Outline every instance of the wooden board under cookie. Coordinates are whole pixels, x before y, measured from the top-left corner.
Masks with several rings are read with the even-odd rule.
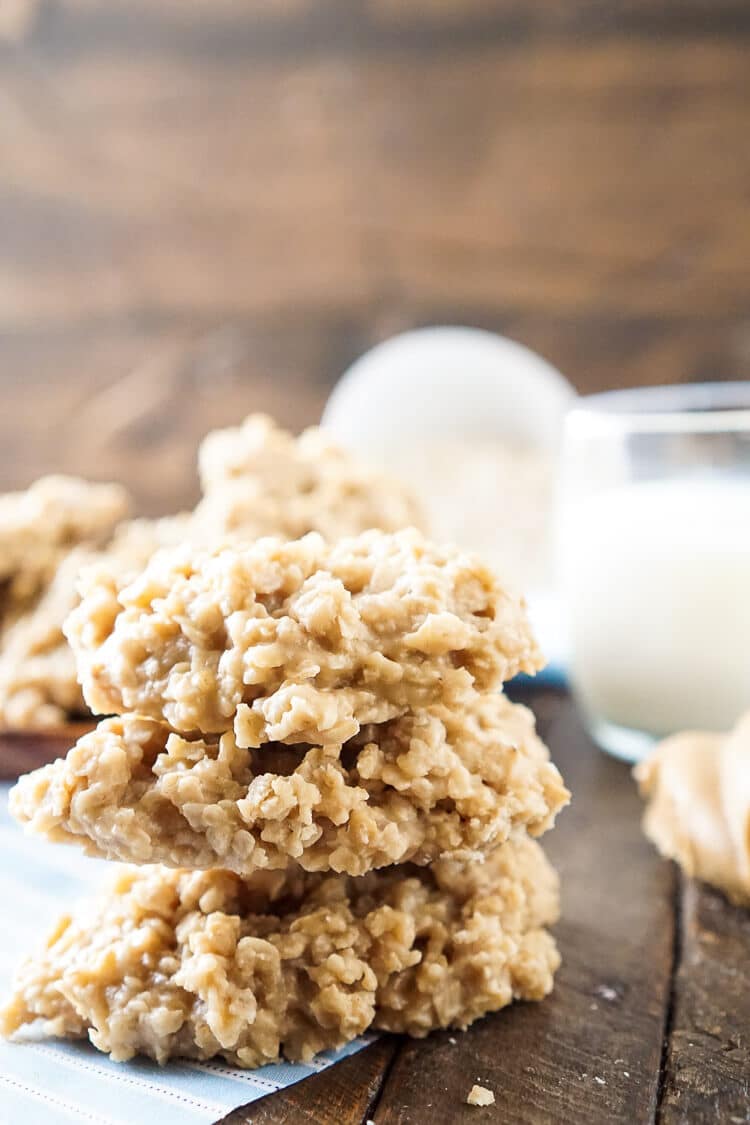
[[[0,731],[0,781],[13,781],[21,774],[37,768],[65,754],[81,735],[92,729],[93,721],[83,721],[67,724],[46,730],[32,731]]]
[[[750,1113],[750,913],[733,908],[718,893],[680,880],[674,868],[658,857],[638,829],[641,807],[627,767],[599,753],[585,735],[574,705],[564,693],[540,691],[523,696],[537,713],[540,728],[575,797],[544,844],[563,877],[563,918],[556,931],[563,958],[554,994],[542,1004],[517,1005],[477,1023],[466,1034],[439,1033],[420,1043],[388,1036],[340,1065],[224,1117],[222,1125],[331,1125],[360,1125],[370,1118],[379,1125],[444,1125],[488,1121],[510,1125],[599,1125],[659,1122],[688,1125],[747,1120]],[[494,1090],[496,1105],[483,1110],[464,1104],[467,1093],[476,1081]]]

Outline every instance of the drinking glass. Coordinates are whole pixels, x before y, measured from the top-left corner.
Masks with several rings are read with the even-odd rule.
[[[569,640],[571,680],[592,736],[604,750],[629,761],[639,760],[659,737],[684,729],[728,729],[750,704],[750,383],[714,383],[615,391],[581,398],[568,415],[564,437],[558,537],[563,604]]]

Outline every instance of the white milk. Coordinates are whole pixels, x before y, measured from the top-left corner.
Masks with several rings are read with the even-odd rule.
[[[576,689],[591,719],[661,735],[689,728],[727,730],[750,704],[750,481],[719,476],[632,484],[569,504],[563,516],[561,534],[563,577],[572,651],[572,671]]]

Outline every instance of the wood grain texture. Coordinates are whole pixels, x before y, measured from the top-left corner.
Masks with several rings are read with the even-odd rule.
[[[716,1122],[740,1123],[750,1119],[750,912],[731,907],[720,893],[691,881],[684,882],[680,916],[680,957],[675,979],[660,1121],[664,1125],[710,1125]]]
[[[237,0],[13,0],[0,19],[0,430],[2,488],[56,468],[126,478],[146,512],[190,502],[196,489],[190,449],[202,430],[260,405],[295,427],[317,418],[334,379],[362,350],[395,331],[430,322],[468,322],[516,336],[555,362],[582,390],[665,381],[747,377],[750,372],[750,148],[746,143],[750,121],[750,7],[735,0],[608,0],[459,2],[455,0],[288,0],[272,5]]]
[[[65,323],[95,316],[119,316],[139,306],[164,317],[258,314],[282,308],[338,305],[363,312],[376,301],[413,293],[421,304],[540,309],[571,315],[583,307],[611,316],[683,316],[687,307],[705,317],[744,315],[748,281],[746,218],[750,155],[742,142],[750,88],[744,45],[700,43],[622,44],[524,46],[514,51],[490,43],[473,52],[455,49],[407,61],[396,49],[367,55],[352,68],[329,56],[236,65],[207,53],[197,66],[181,57],[92,52],[75,59],[11,57],[3,73],[8,110],[0,122],[0,155],[15,155],[4,163],[3,324]]]
[[[209,428],[235,424],[251,410],[268,411],[295,430],[318,417],[325,399],[325,388],[309,375],[311,365],[323,369],[340,344],[338,335],[325,336],[325,322],[276,335],[267,326],[256,331],[231,325],[202,333],[172,330],[154,333],[113,327],[107,332],[66,333],[0,343],[6,374],[0,373],[0,442],[4,451],[0,463],[0,490],[23,486],[44,472],[70,472],[93,478],[124,481],[134,494],[136,510],[149,514],[172,512],[194,504],[198,495],[196,445]]]
[[[19,775],[40,767],[66,754],[80,736],[91,730],[94,721],[90,722],[73,722],[48,730],[16,732],[0,731],[0,781],[15,781]]]
[[[410,0],[409,5],[397,0],[277,0],[272,6],[253,0],[194,0],[189,4],[175,0],[159,0],[157,6],[147,0],[46,0],[13,0],[14,18],[6,20],[17,38],[72,52],[94,43],[115,42],[121,50],[136,46],[154,49],[200,49],[207,41],[227,53],[251,53],[287,50],[337,50],[347,53],[397,44],[413,51],[432,50],[442,42],[472,44],[494,36],[506,42],[538,37],[611,36],[685,35],[699,33],[740,33],[748,31],[747,6],[740,0],[676,0],[571,0],[563,6],[552,0]]]
[[[371,1046],[322,1073],[235,1111],[222,1120],[218,1125],[318,1125],[359,1125],[367,1119],[399,1043],[395,1037],[385,1037]]]

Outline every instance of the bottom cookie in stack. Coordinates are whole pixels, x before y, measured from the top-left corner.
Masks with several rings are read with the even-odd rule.
[[[0,1029],[15,1037],[90,1037],[95,1046],[121,1061],[140,1053],[164,1062],[174,1056],[207,1059],[218,1055],[239,1066],[254,1067],[279,1059],[306,1060],[322,1049],[340,1047],[371,1027],[421,1036],[438,1027],[463,1027],[516,999],[539,1000],[551,990],[560,955],[544,927],[558,918],[558,879],[538,844],[522,834],[499,847],[484,863],[467,866],[440,860],[430,868],[400,866],[355,877],[303,873],[261,872],[246,880],[225,870],[190,871],[157,867],[122,867],[107,893],[57,924],[42,955],[26,961],[17,975],[15,995],[0,1017]]]

